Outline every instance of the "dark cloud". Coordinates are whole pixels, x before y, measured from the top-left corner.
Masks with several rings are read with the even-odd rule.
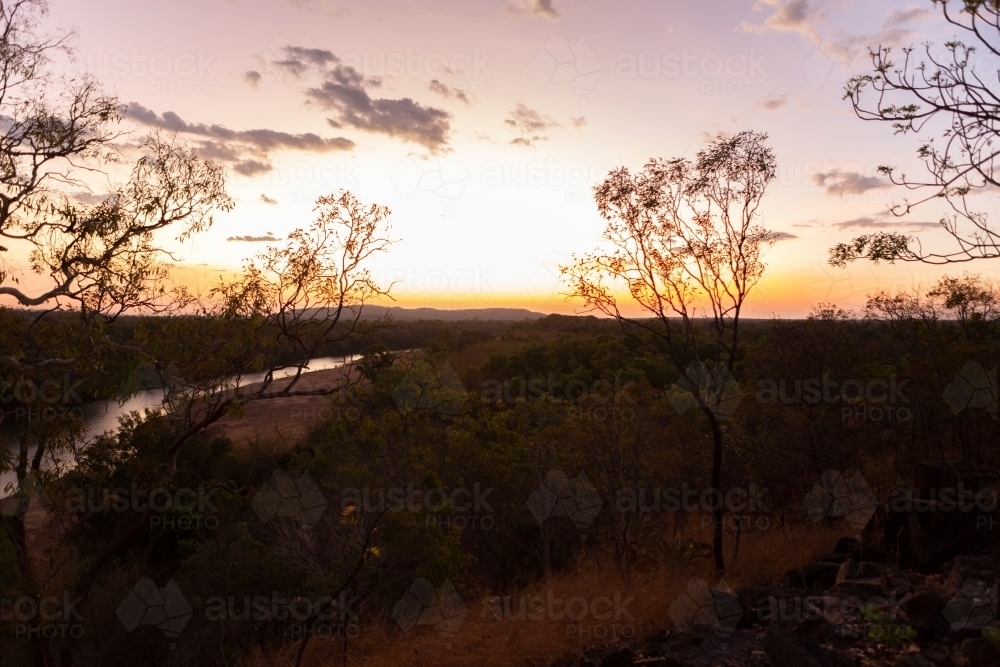
[[[759,102],[760,106],[766,110],[771,111],[779,109],[787,103],[787,97],[784,95],[778,95],[774,96],[770,96]]]
[[[851,229],[872,229],[876,228],[883,229],[894,227],[906,229],[923,229],[940,227],[940,223],[926,222],[911,222],[907,221],[899,222],[894,222],[866,216],[838,223],[834,223],[833,227],[840,230]]]
[[[247,160],[241,160],[234,163],[233,168],[235,172],[241,175],[249,177],[268,172],[272,170],[273,166],[268,162],[262,162],[257,160],[249,159]]]
[[[272,61],[273,65],[299,78],[314,68],[323,68],[338,63],[339,59],[330,50],[293,46],[288,46],[283,49],[285,57],[279,60]]]
[[[509,117],[504,120],[505,125],[517,131],[520,136],[511,141],[511,145],[532,146],[538,141],[547,140],[547,136],[541,133],[553,128],[562,127],[558,122],[528,107],[522,103],[518,103],[514,110],[510,112]]]
[[[561,16],[560,12],[555,8],[553,0],[511,0],[507,9],[516,15],[536,15],[545,17],[554,20],[558,20]]]
[[[268,129],[234,130],[218,124],[187,123],[171,110],[161,115],[133,101],[128,108],[127,117],[136,122],[199,138],[198,151],[202,157],[233,163],[235,171],[241,175],[250,176],[273,169],[266,157],[270,152],[278,150],[290,150],[314,153],[322,153],[352,150],[355,145],[353,141],[342,137],[324,138],[312,133],[295,134]]]
[[[251,235],[237,236],[229,236],[226,240],[230,242],[247,242],[251,243],[280,241],[281,239],[277,237],[271,232],[267,232],[265,236],[255,236]]]
[[[748,32],[759,32],[769,30],[797,32],[805,36],[815,43],[820,41],[817,29],[817,24],[824,19],[824,15],[818,4],[810,0],[760,0],[754,9],[769,6],[774,8],[774,12],[764,21],[763,25],[754,24],[744,21],[741,25],[741,29]]]
[[[827,195],[862,194],[871,190],[885,188],[890,184],[879,178],[862,174],[857,172],[843,171],[835,169],[827,172],[815,174],[813,178],[814,183],[825,188]]]
[[[377,86],[377,81],[367,79],[351,67],[339,65],[329,71],[321,84],[308,90],[306,95],[323,109],[336,111],[338,116],[327,119],[333,128],[351,127],[370,132],[379,133],[420,144],[433,151],[444,149],[449,139],[451,114],[445,110],[423,105],[409,98],[395,99],[373,99],[365,88]]]
[[[786,232],[778,232],[774,238],[775,241],[779,241],[790,240],[800,238],[793,234]]]
[[[272,198],[265,194],[260,194],[260,202],[270,205],[274,205],[279,204],[277,200]]]
[[[431,81],[428,86],[430,91],[449,99],[453,98],[468,104],[470,101],[466,93],[458,88],[451,87],[435,79]]]
[[[422,104],[409,98],[393,99],[372,97],[371,91],[382,86],[381,78],[363,76],[357,69],[343,63],[341,59],[329,50],[294,46],[288,46],[282,49],[280,58],[264,63],[269,67],[295,77],[311,74],[320,76],[320,82],[306,90],[307,99],[324,110],[336,112],[328,121],[330,126],[338,129],[347,127],[390,136],[422,145],[434,152],[447,148],[451,127],[452,114],[445,110]],[[469,101],[465,93],[435,80],[430,85],[430,91],[465,102]]]
[[[244,80],[250,85],[255,88],[257,88],[262,78],[261,72],[251,70],[244,73]]]

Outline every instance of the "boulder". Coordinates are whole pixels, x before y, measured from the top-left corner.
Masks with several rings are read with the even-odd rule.
[[[793,624],[782,622],[772,623],[765,634],[763,641],[764,649],[773,667],[847,667],[853,665],[852,661],[846,657],[821,645],[820,642],[828,635],[829,629],[828,625],[820,619]]]
[[[811,562],[799,568],[795,568],[787,572],[785,576],[786,585],[793,588],[816,589],[826,589],[834,584],[840,564],[833,562]]]
[[[1000,647],[984,637],[966,639],[952,657],[952,661],[955,667],[996,667],[1000,662]]]
[[[933,589],[924,589],[908,597],[902,601],[901,606],[910,619],[910,624],[917,632],[919,637],[925,640],[936,637],[944,636],[949,630],[949,625],[942,613],[947,602],[942,595]]]
[[[891,561],[906,567],[925,570],[938,567],[958,555],[977,553],[995,546],[1000,540],[1000,471],[965,462],[942,462],[918,466],[912,483],[893,492],[887,504],[879,507],[862,533],[862,549],[885,553]]]

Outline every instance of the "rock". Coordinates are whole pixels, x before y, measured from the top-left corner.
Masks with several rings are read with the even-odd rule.
[[[856,538],[848,537],[841,537],[838,541],[834,549],[835,553],[851,554],[860,546],[860,542]]]
[[[863,542],[890,555],[891,559],[908,567],[924,569],[938,567],[959,554],[974,554],[994,546],[1000,539],[1000,509],[998,499],[1000,492],[1000,471],[964,462],[943,462],[918,466],[912,486],[896,489],[888,503],[875,512],[862,534]]]
[[[927,491],[945,489],[957,489],[960,484],[966,488],[979,489],[997,486],[1000,482],[1000,471],[980,466],[970,462],[960,461],[941,461],[936,463],[918,465],[914,475],[914,489],[927,492]]]
[[[604,656],[600,663],[600,667],[629,667],[634,664],[635,653],[630,649],[627,648],[614,651]]]
[[[942,613],[946,605],[946,601],[941,594],[934,590],[926,589],[917,592],[902,601],[901,606],[910,618],[911,626],[917,631],[919,636],[925,639],[943,636],[949,631],[949,625]]]
[[[818,588],[827,588],[835,582],[837,572],[840,566],[836,563],[828,562],[813,562],[788,571],[785,576],[786,583],[788,587],[809,589]]]
[[[857,599],[863,602],[866,602],[874,598],[879,598],[888,599],[890,595],[890,589],[879,579],[860,579],[856,580],[845,580],[835,585],[834,590],[837,594]]]
[[[922,650],[922,654],[935,663],[943,663],[947,661],[949,653],[946,647],[940,644],[935,644],[926,647]]]
[[[913,654],[901,656],[894,663],[895,667],[935,667],[934,663],[926,657],[918,653],[919,654]]]
[[[957,667],[996,667],[1000,662],[1000,647],[984,637],[976,637],[964,641],[952,657],[953,664]]]
[[[765,634],[763,641],[764,649],[773,667],[846,667],[852,665],[851,660],[820,645],[818,641],[826,635],[827,625],[820,621],[807,621],[798,625],[795,630],[788,632],[778,624],[772,624]]]
[[[822,667],[821,663],[803,646],[792,637],[775,631],[769,628],[764,638],[764,649],[769,659],[774,667]]]
[[[819,554],[813,557],[813,561],[817,562],[840,563],[849,557],[849,553],[833,552],[829,552],[831,553]]]

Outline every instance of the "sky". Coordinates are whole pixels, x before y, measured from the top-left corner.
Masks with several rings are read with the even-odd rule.
[[[59,64],[70,75],[86,70],[130,107],[126,125],[139,133],[161,126],[227,167],[234,211],[217,215],[215,227],[174,248],[183,266],[182,281],[199,288],[311,221],[315,198],[346,187],[363,201],[389,206],[395,245],[370,268],[400,306],[450,308],[523,307],[545,312],[579,313],[579,305],[565,299],[558,266],[596,247],[604,224],[593,203],[592,188],[615,166],[639,168],[651,158],[690,157],[716,134],[751,129],[768,134],[780,168],[762,207],[762,222],[783,236],[766,254],[767,274],[751,297],[745,317],[801,317],[821,302],[859,309],[868,293],[928,288],[943,271],[918,265],[828,267],[829,247],[876,228],[919,233],[926,245],[942,239],[929,209],[900,220],[886,214],[905,195],[876,174],[883,163],[915,174],[916,138],[894,136],[889,126],[860,121],[842,95],[847,78],[868,69],[867,47],[947,40],[954,35],[929,0],[669,0],[366,0],[52,0],[47,28],[76,30],[77,59]],[[967,269],[995,278],[996,263],[980,263]],[[986,59],[976,66],[998,68]]]

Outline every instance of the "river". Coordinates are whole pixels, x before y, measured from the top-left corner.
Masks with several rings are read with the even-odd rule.
[[[152,409],[161,406],[164,393],[163,389],[154,389],[138,393],[123,403],[115,401],[96,401],[85,403],[81,407],[86,426],[85,440],[91,439],[105,432],[117,430],[119,418],[133,411],[143,414],[145,409]],[[306,367],[307,372],[312,372],[340,368],[361,358],[359,354],[346,357],[324,357],[311,360]],[[15,420],[0,426],[0,444],[13,453],[17,450],[18,436],[23,427]],[[17,479],[12,471],[0,475],[0,499],[9,493],[8,487]],[[244,376],[241,382],[242,386],[261,382],[265,376],[264,372]],[[279,379],[295,375],[296,369],[292,368],[276,372],[274,378]]]

